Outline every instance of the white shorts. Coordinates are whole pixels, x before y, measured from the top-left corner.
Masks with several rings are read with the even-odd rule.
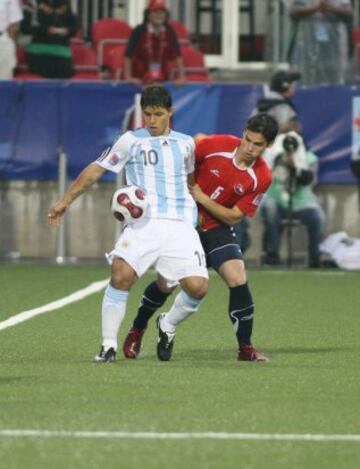
[[[135,271],[139,278],[152,266],[165,279],[175,282],[187,277],[196,276],[208,278],[205,256],[198,234],[194,227],[188,223],[179,220],[157,219],[144,219],[126,227],[122,233],[113,250],[108,256],[108,260],[112,261],[116,257],[124,259]]]

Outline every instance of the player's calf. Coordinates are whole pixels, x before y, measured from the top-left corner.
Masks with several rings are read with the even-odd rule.
[[[158,329],[158,335],[157,354],[159,361],[168,361],[171,359],[173,348],[175,336],[175,332],[171,333],[163,330],[161,324],[166,315],[165,312],[158,317],[156,322]]]

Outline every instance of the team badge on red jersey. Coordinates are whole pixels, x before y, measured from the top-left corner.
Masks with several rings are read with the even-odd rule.
[[[239,183],[238,183],[234,185],[234,189],[235,193],[236,193],[240,195],[242,195],[243,194],[245,190],[243,185]]]

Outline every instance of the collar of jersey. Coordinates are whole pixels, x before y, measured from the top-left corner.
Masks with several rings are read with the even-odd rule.
[[[232,156],[232,162],[236,169],[240,171],[249,171],[247,170],[252,169],[256,161],[256,160],[248,167],[242,168],[238,167],[236,163],[235,158],[236,152],[238,147],[233,151]]]

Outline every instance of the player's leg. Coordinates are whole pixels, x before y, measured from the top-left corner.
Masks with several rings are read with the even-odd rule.
[[[112,252],[108,255],[108,259],[112,264],[112,272],[110,285],[106,290],[103,303],[102,316],[103,346],[103,355],[106,354],[106,350],[112,349],[112,353],[116,352],[117,346],[117,335],[122,321],[125,315],[128,293],[135,280],[146,272],[150,266],[154,264],[158,256],[159,248],[162,242],[161,233],[155,236],[156,228],[156,222],[147,220],[140,220],[139,222],[127,226],[122,233]],[[107,360],[102,360],[100,354],[94,359],[97,361],[109,361]]]
[[[222,263],[218,269],[218,273],[222,277],[229,288],[229,305],[228,310],[230,319],[234,325],[234,329],[239,348],[238,355],[238,360],[265,362],[270,361],[264,355],[256,350],[253,346],[251,340],[253,329],[255,308],[249,285],[247,281],[244,262],[241,260],[233,259]]]
[[[182,289],[177,295],[171,308],[168,313],[161,314],[158,319],[159,338],[157,348],[157,354],[160,361],[167,361],[171,358],[175,335],[177,326],[186,319],[198,310],[203,299],[207,292],[208,286],[208,279],[204,277],[187,277],[179,281]]]
[[[99,354],[95,356],[95,362],[111,362],[115,360],[117,348],[117,338],[120,327],[125,315],[128,296],[130,288],[137,278],[137,276],[133,268],[124,260],[116,257],[112,263],[111,274],[111,280],[105,291],[102,304],[102,346]]]
[[[234,326],[235,333],[239,348],[238,355],[238,360],[259,361],[269,361],[266,357],[255,350],[251,342],[251,338],[253,330],[254,312],[254,305],[250,289],[247,280],[245,266],[239,246],[234,241],[234,236],[233,229],[228,227],[223,226],[206,232],[201,234],[201,239],[204,246],[207,257],[208,264],[212,266],[224,280],[229,289],[229,297],[228,312],[230,319]]]
[[[142,296],[133,324],[126,337],[123,344],[123,352],[126,358],[134,359],[140,354],[142,339],[150,319],[155,313],[166,301],[168,297],[177,286],[169,287],[166,279],[159,275],[158,275],[157,280],[149,284],[146,288]]]
[[[208,273],[206,267],[205,254],[198,234],[192,226],[186,223],[173,222],[169,228],[169,235],[167,244],[164,248],[156,266],[157,271],[165,278],[180,282],[182,290],[176,297],[170,311],[166,314],[162,314],[157,320],[159,335],[157,352],[159,360],[168,361],[171,357],[172,349],[174,341],[176,326],[198,310],[202,299],[206,294],[208,286]]]

